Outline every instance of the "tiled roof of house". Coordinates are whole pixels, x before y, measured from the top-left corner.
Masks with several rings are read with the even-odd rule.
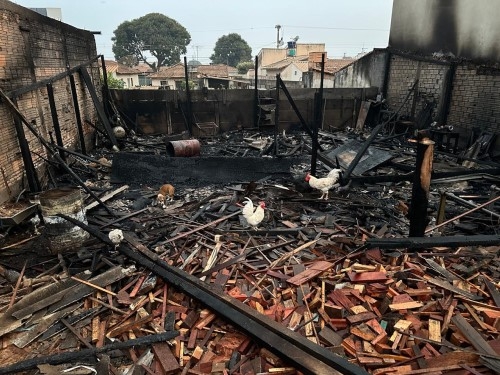
[[[201,75],[212,77],[229,77],[229,76],[237,73],[237,69],[224,64],[216,64],[214,65],[200,65],[196,66],[197,72],[200,76]]]
[[[307,64],[308,56],[297,56],[293,57],[287,57],[287,58],[265,66],[262,68],[269,69],[282,69],[286,67],[292,63],[292,62],[296,62],[305,61]]]
[[[112,60],[105,60],[106,71],[109,72],[113,72],[117,74],[137,74],[141,72],[138,69],[129,67]]]
[[[161,67],[159,71],[154,73],[150,74],[150,77],[155,78],[180,78],[185,77],[184,64],[180,63],[178,63],[170,67]]]
[[[345,58],[341,59],[327,59],[325,63],[325,72],[332,73],[334,73],[338,71],[355,61],[355,59],[348,58]],[[319,70],[320,69],[320,65],[318,65]]]
[[[148,65],[144,63],[139,63],[135,68],[139,70],[142,73],[152,73],[153,71],[153,69]]]
[[[217,64],[215,65],[199,65],[190,67],[190,71],[195,71],[197,75],[201,76],[226,78],[237,73],[237,69],[233,67],[228,66],[224,64]],[[173,66],[160,68],[160,71],[150,74],[150,77],[155,78],[179,78],[185,76],[184,65],[185,64],[179,63]]]

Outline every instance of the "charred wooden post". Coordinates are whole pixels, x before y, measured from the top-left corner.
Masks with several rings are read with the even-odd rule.
[[[52,83],[48,83],[46,86],[47,90],[51,115],[57,143],[58,146],[62,148],[64,147],[60,125],[58,117],[53,88]],[[65,152],[60,149],[58,150],[62,160],[66,162],[66,156]]]
[[[276,104],[275,109],[275,114],[274,135],[274,143],[273,154],[274,156],[278,155],[278,141],[277,137],[279,124],[280,96],[280,83],[279,85],[280,78],[280,74],[276,74],[276,96],[275,100]]]
[[[95,107],[99,117],[106,131],[108,139],[110,140],[113,145],[113,149],[116,151],[119,151],[118,143],[113,131],[112,127],[106,115],[104,108],[97,95],[96,91],[89,74],[85,67],[80,67],[79,72],[90,94]]]
[[[22,122],[18,116],[14,116],[14,123],[24,165],[29,188],[31,192],[37,192],[41,190],[41,186],[39,180],[33,161],[30,150],[28,142],[27,142]],[[18,110],[14,98],[14,102],[11,102],[13,106]],[[8,102],[8,97],[4,96],[3,92],[1,92],[2,96]]]
[[[254,70],[255,74],[254,85],[254,114],[253,118],[254,128],[258,128],[258,114],[259,110],[258,103],[259,105],[258,94],[258,56],[255,56],[255,65]]]
[[[414,175],[411,204],[409,213],[410,221],[409,237],[420,237],[424,236],[425,230],[428,223],[427,213],[433,158],[434,142],[423,135],[422,137],[418,142],[416,160],[416,171]]]
[[[83,129],[80,110],[78,100],[75,81],[73,74],[69,75],[69,76],[73,102],[78,133],[79,137],[81,153],[85,155],[87,154]]]
[[[192,129],[193,121],[193,112],[192,107],[191,92],[189,86],[189,79],[188,72],[187,59],[185,55],[184,58],[184,67],[185,75],[186,93],[187,107],[188,111],[187,116],[187,125],[189,133],[191,136],[193,133]]]
[[[296,114],[304,130],[312,137],[313,137],[313,131],[306,122],[304,118],[302,116],[296,104],[288,90],[284,82],[283,82],[280,77],[280,87],[287,98],[289,102]],[[322,152],[324,150],[323,149],[320,144],[319,148]]]

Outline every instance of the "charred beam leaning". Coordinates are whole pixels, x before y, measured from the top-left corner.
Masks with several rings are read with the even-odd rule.
[[[128,236],[124,239],[137,250],[133,250],[128,246],[120,246],[117,250],[163,278],[180,290],[203,303],[251,335],[261,343],[289,360],[307,374],[330,374],[367,375],[365,370],[332,353],[326,349],[313,343],[301,335],[289,330],[285,327],[265,316],[259,315],[250,307],[216,290],[210,285],[183,271],[169,265],[156,254]]]
[[[69,76],[73,102],[74,108],[77,127],[79,137],[81,153],[85,155],[87,154],[84,135],[83,131],[83,127],[78,99],[76,88],[75,80],[73,74],[70,74]]]
[[[108,118],[105,113],[104,108],[97,95],[96,91],[89,74],[84,66],[79,69],[80,74],[88,89],[100,119],[106,131],[107,135],[109,139],[112,143],[116,152],[119,150],[118,143]]]
[[[418,83],[418,80],[416,80],[410,89],[405,98],[400,106],[386,121],[381,123],[374,128],[369,136],[350,164],[342,177],[344,183],[348,180],[353,171],[370,145],[381,130],[397,115],[406,103],[410,97]]]
[[[27,142],[21,118],[14,116],[14,123],[23,161],[24,167],[25,167],[28,184],[31,192],[38,192],[41,190],[41,186],[39,180],[33,161],[28,142]],[[9,99],[5,95],[0,89],[1,94],[4,100],[8,103]],[[13,102],[11,102],[15,109],[17,110],[17,105]]]
[[[281,89],[282,89],[289,102],[296,114],[303,128],[309,135],[309,136],[313,137],[313,131],[306,122],[304,118],[302,116],[296,104],[288,90],[285,84],[282,80],[281,77],[279,80]],[[320,144],[319,147],[318,145],[320,151],[324,151]]]

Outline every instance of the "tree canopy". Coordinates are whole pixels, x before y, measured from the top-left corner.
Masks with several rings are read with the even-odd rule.
[[[159,13],[151,13],[134,20],[121,23],[114,32],[113,43],[112,49],[115,56],[116,60],[132,56],[136,57],[138,61],[142,61],[156,71],[163,66],[169,66],[180,62],[180,55],[186,53],[186,47],[191,41],[191,37],[189,33],[183,26],[173,19]],[[157,61],[153,63],[147,61],[149,54],[156,58]]]
[[[240,35],[236,33],[231,33],[221,37],[218,39],[214,48],[214,52],[210,58],[213,64],[226,64],[235,68],[240,62],[252,61],[251,48],[246,41],[242,39]]]

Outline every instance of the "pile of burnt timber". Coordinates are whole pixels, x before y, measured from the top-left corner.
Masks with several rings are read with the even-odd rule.
[[[407,181],[366,183],[360,175],[349,189],[330,193],[330,200],[318,201],[319,193],[302,187],[303,174],[293,171],[287,179],[264,178],[253,182],[226,181],[217,186],[189,187],[189,180],[176,187],[175,199],[164,208],[152,204],[159,185],[110,186],[106,177],[111,170],[95,165],[101,178],[86,182],[100,197],[102,204],[87,202],[87,225],[68,217],[92,235],[77,252],[68,251],[51,257],[36,236],[6,243],[1,250],[8,260],[36,251],[47,260],[30,261],[24,268],[6,260],[0,270],[0,332],[2,343],[0,373],[211,374],[328,374],[493,374],[500,371],[500,317],[498,217],[495,196],[495,177],[477,170],[475,174],[440,182],[430,194],[429,217],[442,217],[429,223],[428,231],[433,237],[409,238],[407,213],[412,185]],[[247,226],[240,214],[244,196],[266,202],[266,216],[256,230]],[[393,148],[394,158],[377,169],[379,175],[393,175],[411,157],[411,151]],[[113,243],[108,235],[112,229],[121,229],[124,238]],[[306,142],[286,139],[292,152],[297,144],[307,150]],[[248,145],[254,154],[263,150]],[[338,142],[326,133],[325,139]]]

